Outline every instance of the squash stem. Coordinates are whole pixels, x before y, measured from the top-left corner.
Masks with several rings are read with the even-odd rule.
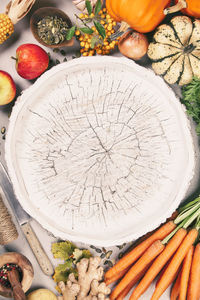
[[[113,33],[110,37],[111,40],[114,40],[123,35],[124,32],[127,31],[130,26],[126,23],[127,22],[122,21],[120,27],[117,31],[118,32]]]
[[[187,3],[186,0],[179,0],[177,4],[173,6],[169,7],[165,9],[164,9],[163,13],[166,15],[180,11],[182,9],[187,7]]]

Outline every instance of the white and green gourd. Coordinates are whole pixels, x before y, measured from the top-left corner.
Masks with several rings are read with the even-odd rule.
[[[194,76],[200,78],[200,20],[193,20],[186,16],[176,16],[167,24],[163,24],[158,27],[153,37],[153,42],[149,44],[148,53],[147,53],[149,57],[152,61],[152,67],[155,73],[164,77],[165,80],[170,84],[174,84],[176,83],[181,86],[187,84],[191,82]]]

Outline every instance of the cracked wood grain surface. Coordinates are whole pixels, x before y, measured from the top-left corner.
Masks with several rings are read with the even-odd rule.
[[[175,197],[174,191],[184,169],[185,147],[176,114],[162,94],[151,88],[145,81],[126,70],[104,66],[95,70],[89,67],[81,70],[63,74],[57,82],[52,80],[48,85],[49,90],[37,97],[36,103],[26,107],[26,115],[23,120],[23,128],[16,141],[16,156],[25,187],[39,213],[43,214],[58,226],[70,228],[71,231],[84,231],[88,234],[94,230],[101,235],[106,231],[113,235],[118,227],[122,231],[150,215],[152,208],[156,211],[168,201],[169,197]]]

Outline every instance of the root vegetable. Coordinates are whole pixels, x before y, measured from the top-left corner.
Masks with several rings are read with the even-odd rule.
[[[76,280],[73,273],[70,274],[66,285],[62,281],[58,284],[61,290],[63,296],[62,296],[57,299],[61,300],[95,300],[99,299],[106,300],[110,299],[106,296],[110,293],[110,289],[106,286],[105,282],[101,282],[103,278],[103,269],[104,268],[100,267],[101,259],[100,257],[91,257],[90,259],[84,258],[77,264],[78,276],[78,280]]]
[[[192,245],[187,254],[183,262],[183,265],[181,274],[180,287],[179,300],[185,300],[186,298],[188,286],[190,272],[192,261],[193,254],[194,250],[194,246]]]
[[[130,269],[128,272],[116,287],[113,291],[110,296],[110,299],[112,300],[116,299],[125,288],[145,269],[147,265],[148,265],[163,251],[165,247],[159,239],[152,244],[140,258]]]
[[[147,52],[149,43],[145,35],[141,33],[136,32],[132,30],[131,30],[122,35],[122,36],[119,41],[118,47],[120,52],[125,56],[132,59],[137,60],[141,59]]]
[[[105,273],[105,280],[109,279],[115,275],[117,273],[121,272],[132,264],[140,257],[141,257],[144,252],[157,240],[161,240],[164,238],[176,228],[176,225],[171,221],[170,221],[165,224],[159,228],[152,234],[142,242],[139,244],[131,251],[124,256],[110,269]]]
[[[39,289],[34,291],[29,294],[28,293],[27,300],[57,300],[57,298],[55,294],[49,290],[47,289]]]
[[[161,270],[164,266],[169,260],[178,248],[182,242],[187,233],[186,229],[180,228],[177,232],[169,242],[162,253],[157,257],[143,278],[138,285],[134,290],[131,296],[130,300],[134,300],[139,299],[140,296],[144,293]]]
[[[178,249],[165,272],[157,285],[153,294],[151,300],[158,300],[160,297],[172,282],[173,281],[173,277],[176,272],[180,266],[191,246],[192,246],[196,239],[198,235],[198,230],[194,229],[191,229],[187,235]]]

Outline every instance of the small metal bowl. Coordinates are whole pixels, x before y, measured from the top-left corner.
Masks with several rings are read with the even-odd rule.
[[[30,22],[30,27],[33,34],[35,38],[38,42],[44,46],[51,48],[60,48],[68,46],[72,46],[74,43],[74,39],[73,37],[70,41],[66,40],[58,44],[50,44],[50,45],[46,43],[39,37],[37,27],[38,22],[42,19],[47,16],[56,16],[63,19],[65,21],[66,21],[70,29],[71,26],[72,28],[72,24],[70,18],[62,11],[56,8],[52,7],[42,7],[35,11],[31,17]]]

